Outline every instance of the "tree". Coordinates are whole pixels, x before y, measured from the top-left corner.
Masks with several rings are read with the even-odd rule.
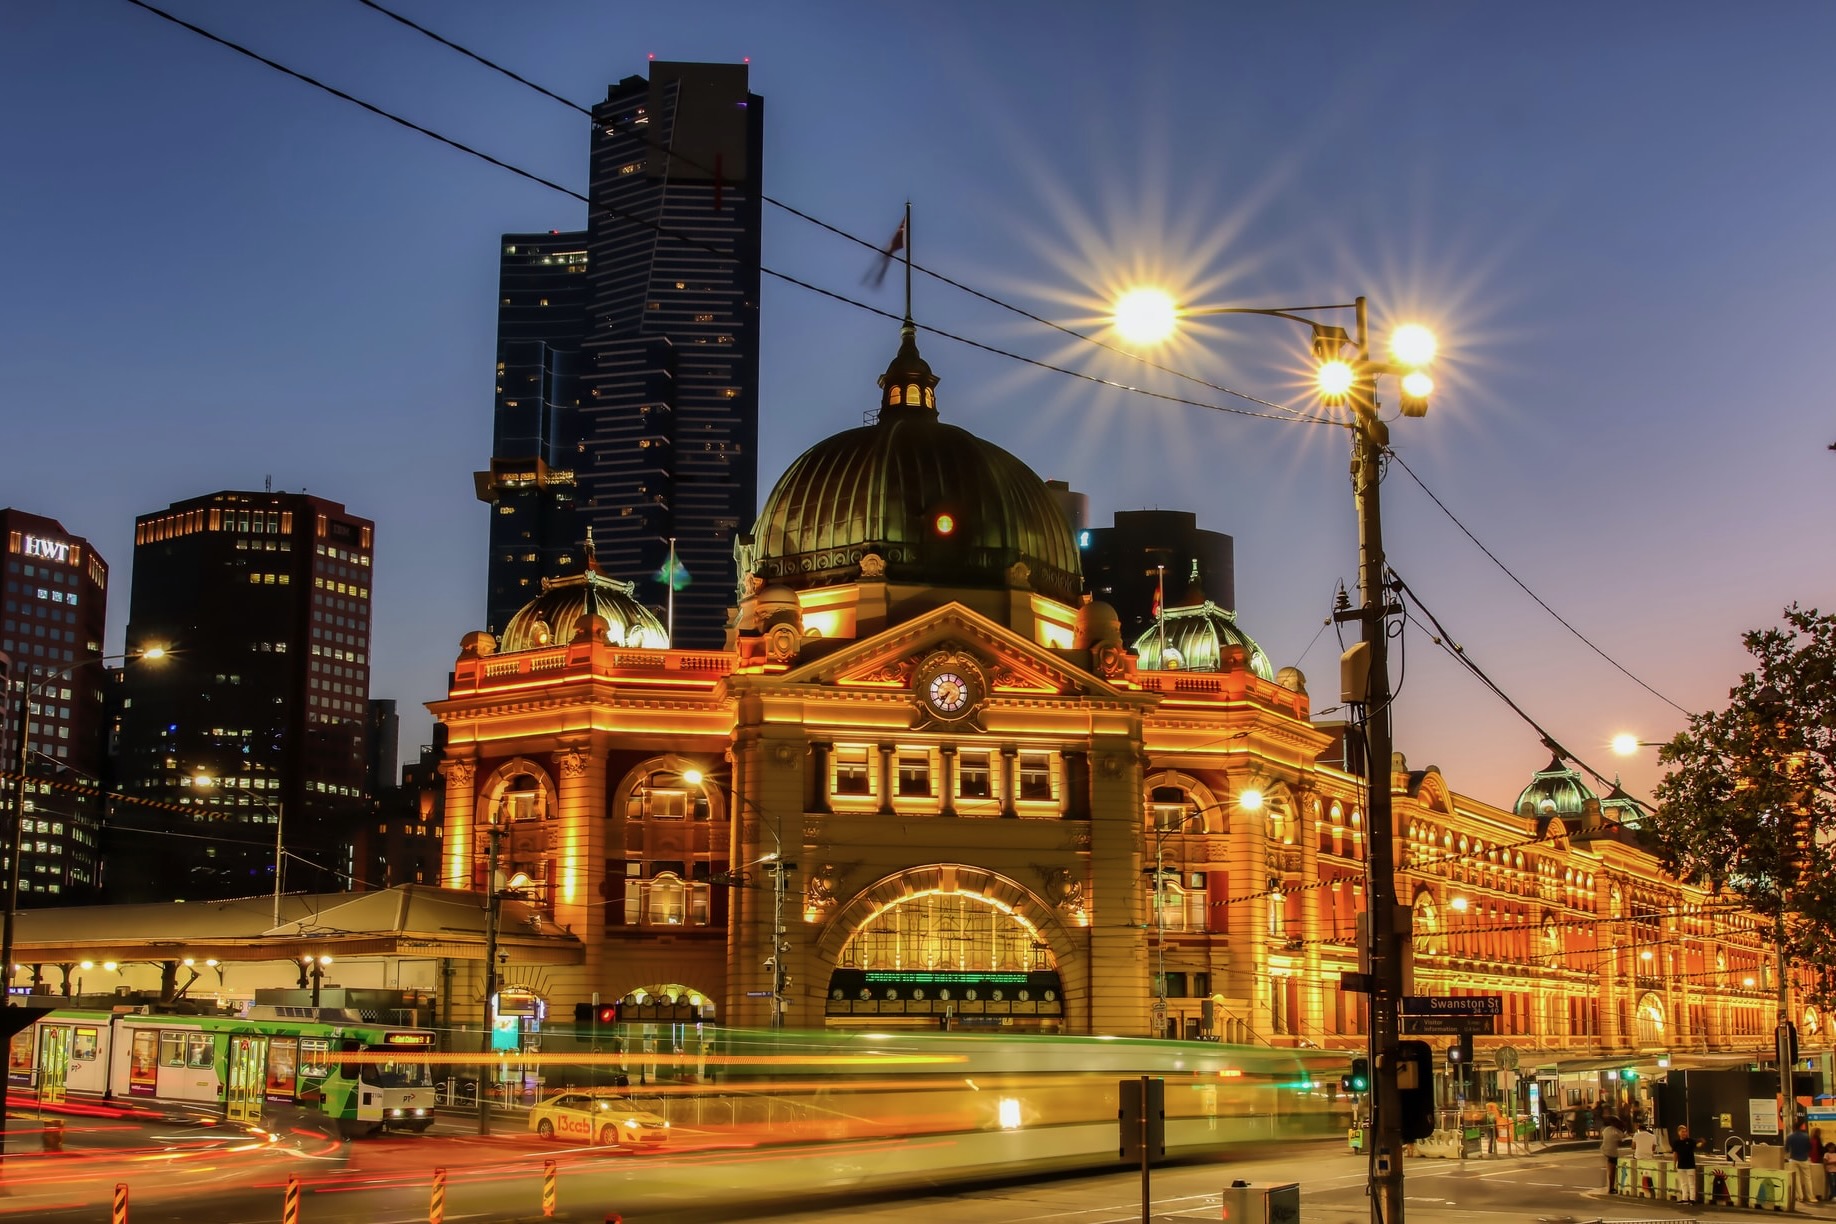
[[[1798,975],[1818,1003],[1836,999],[1836,949],[1828,935],[1836,926],[1836,806],[1831,773],[1836,764],[1836,617],[1794,605],[1784,609],[1782,626],[1744,633],[1742,642],[1757,664],[1730,691],[1726,708],[1691,716],[1689,728],[1660,749],[1659,761],[1672,769],[1656,786],[1657,809],[1645,827],[1654,848],[1677,877],[1728,894],[1768,920],[1792,964],[1817,971]]]

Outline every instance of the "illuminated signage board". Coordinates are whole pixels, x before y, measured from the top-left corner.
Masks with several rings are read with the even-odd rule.
[[[435,1035],[427,1032],[393,1032],[384,1034],[384,1044],[390,1046],[405,1046],[432,1047],[435,1043]]]
[[[74,565],[80,558],[80,546],[54,538],[24,534],[21,539],[20,551],[24,556]]]

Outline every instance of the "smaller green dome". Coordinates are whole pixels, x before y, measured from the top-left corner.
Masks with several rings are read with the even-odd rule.
[[[1222,672],[1224,651],[1233,646],[1242,647],[1247,654],[1250,667],[1262,679],[1274,681],[1275,673],[1269,658],[1259,645],[1237,625],[1233,613],[1220,607],[1208,599],[1163,611],[1162,621],[1151,626],[1134,643],[1139,667],[1144,670],[1180,670],[1206,672]],[[1166,659],[1162,657],[1163,627]]]
[[[557,579],[542,579],[542,593],[512,616],[497,645],[500,653],[539,649],[573,640],[583,618],[597,618],[602,624],[607,645],[645,649],[668,649],[668,633],[653,611],[634,598],[635,585],[601,575],[591,558],[580,575]]]
[[[1553,817],[1561,817],[1573,829],[1579,829],[1586,805],[1590,802],[1599,803],[1598,799],[1575,769],[1564,765],[1561,756],[1553,756],[1548,767],[1534,774],[1531,782],[1519,795],[1515,808],[1520,815],[1535,816],[1539,827]]]

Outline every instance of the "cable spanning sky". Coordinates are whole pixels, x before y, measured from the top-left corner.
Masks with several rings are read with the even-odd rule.
[[[1100,335],[1116,292],[1152,280],[1193,305],[1289,306],[1370,298],[1375,331],[1419,319],[1443,338],[1429,416],[1392,422],[1398,455],[1384,489],[1388,553],[1415,596],[1501,690],[1576,754],[1648,795],[1656,761],[1609,754],[1613,732],[1665,740],[1691,710],[1719,705],[1745,663],[1739,633],[1774,622],[1788,601],[1830,607],[1835,424],[1823,331],[1836,244],[1829,131],[1836,8],[1821,3],[1452,5],[974,4],[631,5],[394,0],[395,10],[583,105],[657,59],[751,61],[753,90],[766,98],[766,188],[772,197],[877,243],[890,237],[909,199],[917,262],[1033,314]],[[218,488],[305,488],[377,521],[373,695],[401,702],[406,753],[426,737],[461,635],[483,623],[486,515],[470,479],[489,457],[498,236],[584,225],[580,201],[454,151],[116,0],[0,6],[0,140],[5,432],[0,502],[58,518],[114,565],[110,650],[125,632],[133,516]],[[1353,583],[1356,539],[1344,431],[1152,400],[926,335],[941,413],[1088,494],[1097,524],[1123,508],[1180,508],[1236,538],[1238,618],[1277,663],[1304,669],[1317,711],[1338,704],[1334,587]],[[352,0],[281,4],[170,0],[168,11],[358,97],[575,191],[586,187],[587,120]],[[812,441],[859,423],[897,341],[896,324],[805,288],[766,281],[760,469],[763,489]],[[1506,805],[1550,753],[1508,706],[1436,646],[1418,615],[1395,646],[1397,745],[1413,767],[1439,764],[1455,790]],[[1254,409],[919,276],[918,321],[1050,364],[1184,398]],[[1309,414],[1304,330],[1271,318],[1209,318],[1154,357],[1160,364]],[[766,211],[766,265],[896,314],[899,277],[869,285],[870,253],[782,210]],[[1596,648],[1590,650],[1487,558],[1424,490]]]

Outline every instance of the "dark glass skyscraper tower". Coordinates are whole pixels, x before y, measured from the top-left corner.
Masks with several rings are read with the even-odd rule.
[[[666,570],[673,538],[678,561],[673,633],[675,645],[719,647],[735,585],[732,545],[756,514],[763,103],[749,91],[747,66],[654,62],[647,77],[628,77],[593,112],[588,227],[584,234],[506,235],[500,300],[498,410],[492,470],[479,476],[479,496],[493,504],[489,618],[496,629],[539,588],[539,578],[578,571],[585,530],[592,527],[602,570],[638,584],[638,597],[660,609],[669,601]],[[584,281],[586,300],[577,323],[568,317],[576,285]],[[579,352],[569,385],[570,344]],[[584,273],[571,264],[540,261],[584,259]]]

